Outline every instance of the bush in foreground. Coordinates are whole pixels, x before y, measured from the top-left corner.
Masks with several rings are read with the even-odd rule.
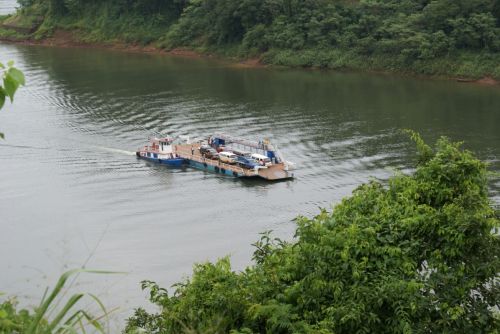
[[[297,218],[296,240],[290,243],[271,238],[267,233],[255,245],[254,264],[241,272],[232,271],[227,257],[213,263],[195,264],[192,278],[176,285],[172,296],[153,282],[143,282],[143,288],[150,290],[150,301],[160,307],[160,313],[151,314],[139,308],[128,321],[126,332],[171,333],[401,333],[498,333],[499,324],[498,309],[500,298],[499,271],[500,240],[497,228],[500,223],[488,198],[486,165],[460,146],[442,137],[432,149],[413,133],[419,152],[418,164],[413,175],[397,175],[391,178],[386,186],[374,181],[361,186],[334,208],[332,213],[323,211],[313,219],[302,217]]]

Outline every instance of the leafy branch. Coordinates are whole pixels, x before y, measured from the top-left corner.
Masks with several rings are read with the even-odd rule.
[[[0,74],[2,79],[2,83],[0,85],[0,109],[2,109],[5,103],[6,98],[8,97],[12,103],[16,92],[21,85],[25,86],[25,79],[24,75],[21,71],[14,67],[14,61],[9,61],[6,66],[2,63],[0,63]],[[4,134],[0,132],[0,138],[4,139]]]

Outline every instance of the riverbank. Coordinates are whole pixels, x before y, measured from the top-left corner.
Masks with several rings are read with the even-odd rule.
[[[493,86],[500,85],[500,53],[487,49],[479,50],[455,49],[432,56],[422,54],[423,50],[415,45],[400,51],[393,46],[385,51],[377,50],[373,40],[370,49],[366,46],[316,45],[305,45],[298,49],[268,42],[264,48],[249,47],[246,37],[242,40],[224,43],[216,43],[208,41],[201,35],[197,38],[184,39],[180,34],[177,25],[182,25],[181,19],[176,23],[156,23],[136,22],[133,17],[124,17],[114,20],[104,16],[99,19],[105,26],[99,27],[92,15],[102,15],[102,7],[93,8],[97,13],[86,13],[76,17],[63,17],[51,14],[43,10],[41,5],[33,5],[17,12],[16,14],[0,17],[0,40],[19,44],[58,47],[103,48],[129,52],[150,53],[195,58],[210,58],[228,62],[237,67],[261,67],[272,66],[277,67],[362,72],[384,74],[392,74],[429,79],[447,80]],[[265,39],[266,30],[261,30],[261,38]]]
[[[362,2],[330,4],[323,2],[286,4],[263,1],[231,2],[216,0],[205,6],[204,2],[146,1],[132,5],[124,0],[91,2],[82,1],[32,0],[27,2],[13,15],[0,17],[0,38],[27,43],[57,46],[100,47],[138,52],[163,53],[192,57],[207,57],[228,60],[242,66],[272,66],[384,73],[496,85],[500,80],[500,6],[477,6],[473,4],[450,8],[447,4],[442,8],[433,4]]]
[[[245,59],[239,59],[235,57],[225,57],[219,54],[184,48],[165,49],[152,44],[148,45],[141,45],[119,41],[99,42],[90,42],[86,41],[73,32],[60,29],[55,30],[50,37],[39,39],[32,38],[31,36],[17,33],[12,31],[7,33],[5,29],[0,28],[0,41],[14,44],[25,45],[68,48],[86,48],[107,49],[125,52],[153,54],[167,55],[188,58],[198,58],[217,59],[223,61],[229,61],[232,66],[238,67],[257,68],[268,67],[270,64],[263,63],[262,58],[258,57]]]
[[[282,51],[273,51],[250,58],[245,58],[219,53],[215,50],[180,48],[166,49],[152,44],[142,45],[117,41],[88,42],[81,38],[77,32],[59,29],[55,30],[48,38],[36,39],[28,35],[11,33],[6,35],[4,28],[4,33],[0,35],[0,41],[24,45],[33,45],[51,47],[86,48],[92,48],[107,49],[125,52],[156,54],[190,58],[200,58],[215,59],[230,62],[231,66],[242,68],[285,67],[294,68],[351,71],[356,71],[380,74],[391,74],[417,77],[421,79],[432,79],[456,81],[463,83],[491,86],[500,86],[500,80],[490,76],[478,77],[435,74],[423,74],[414,72],[409,69],[405,71],[384,69],[383,67],[372,66],[368,63],[357,60],[358,66],[341,65],[345,58],[341,57],[337,58],[339,64],[335,66],[322,66],[306,59],[313,59],[311,55],[305,56],[299,52],[291,60],[285,61],[282,56]]]

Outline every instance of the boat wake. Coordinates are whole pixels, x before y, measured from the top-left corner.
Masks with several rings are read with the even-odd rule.
[[[96,146],[97,149],[109,152],[126,155],[136,155],[136,152],[112,148],[99,146]]]

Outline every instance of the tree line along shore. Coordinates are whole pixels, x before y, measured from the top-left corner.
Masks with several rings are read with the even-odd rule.
[[[71,39],[60,43],[107,46],[126,45],[139,49],[158,50],[185,50],[239,60],[258,59],[258,63],[283,66],[391,72],[406,74],[454,78],[464,81],[482,79],[486,83],[496,83],[500,78],[500,2],[495,0],[313,0],[309,1],[289,0],[108,0],[98,1],[70,0],[18,0],[20,6],[16,14],[0,17],[0,38],[11,41],[41,43],[68,34],[54,34],[59,31],[70,32]]]

